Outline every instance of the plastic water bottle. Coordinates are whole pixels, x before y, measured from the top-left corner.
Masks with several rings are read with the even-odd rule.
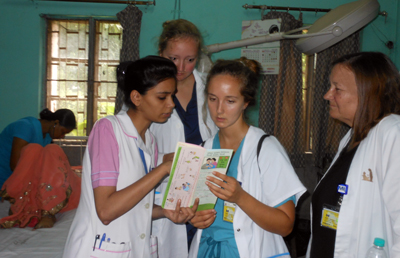
[[[374,241],[373,245],[370,249],[369,247],[366,257],[367,258],[387,258],[387,256],[385,250],[384,251],[385,240],[380,238],[375,238]]]

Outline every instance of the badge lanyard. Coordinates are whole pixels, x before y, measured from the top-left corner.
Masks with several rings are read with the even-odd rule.
[[[148,174],[148,171],[146,162],[143,150],[142,149],[138,147],[139,152],[142,160],[143,166],[144,164],[145,173]]]
[[[334,229],[332,230],[337,230],[337,226],[339,217],[339,214],[343,199],[344,195],[347,195],[348,191],[348,185],[344,184],[339,184],[337,190],[337,191],[340,195],[339,200],[338,198],[337,206],[327,205],[328,204],[323,205],[321,222],[321,226],[327,228]]]
[[[347,195],[348,191],[348,185],[344,184],[339,184],[337,189],[338,193],[340,193],[341,194],[338,200],[338,205],[339,209],[341,207],[344,195]]]

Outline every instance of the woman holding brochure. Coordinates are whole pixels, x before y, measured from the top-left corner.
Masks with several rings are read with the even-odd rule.
[[[250,126],[245,122],[244,112],[247,107],[255,103],[255,97],[258,84],[260,66],[257,62],[243,58],[231,61],[218,60],[207,77],[206,91],[208,106],[212,119],[219,128],[219,132],[212,138],[207,140],[204,147],[208,149],[234,149],[234,154],[226,176],[217,172],[212,173],[218,178],[208,177],[206,183],[213,194],[218,197],[215,208],[217,212],[215,220],[213,215],[199,216],[197,213],[190,223],[203,230],[198,230],[191,246],[189,257],[285,257],[290,257],[282,236],[288,235],[292,230],[295,218],[295,203],[306,190],[297,177],[284,150],[275,137],[271,136],[264,140],[257,160],[257,144],[260,138],[265,134],[261,129]]]
[[[162,178],[168,175],[171,167],[171,160],[166,160],[157,167],[157,146],[154,137],[148,128],[152,122],[165,122],[171,114],[174,105],[172,97],[176,90],[176,66],[169,60],[156,56],[151,56],[119,66],[118,69],[124,79],[118,85],[124,92],[124,102],[130,108],[114,116],[105,117],[96,123],[90,135],[83,163],[82,193],[78,208],[68,236],[63,257],[96,257],[100,258],[111,257],[144,257],[157,257],[156,245],[150,235],[151,225],[151,220],[163,217],[169,218],[175,223],[184,223],[193,216],[197,206],[196,202],[193,208],[181,208],[179,201],[175,210],[165,210],[155,204],[153,207],[154,193],[153,189]]]

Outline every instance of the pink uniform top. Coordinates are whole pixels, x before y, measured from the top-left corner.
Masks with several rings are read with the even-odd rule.
[[[99,186],[116,186],[119,174],[119,148],[111,122],[107,119],[101,119],[94,126],[90,134],[88,142],[88,147],[91,164],[91,176],[93,189]]]

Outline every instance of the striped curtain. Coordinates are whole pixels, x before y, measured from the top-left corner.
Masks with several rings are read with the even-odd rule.
[[[280,55],[279,74],[275,75],[263,75],[260,102],[259,127],[269,134],[273,134],[285,148],[289,156],[294,167],[304,167],[305,162],[304,151],[304,126],[302,92],[302,57],[301,53],[295,46],[295,40],[281,40]],[[282,20],[281,27],[281,32],[292,30],[302,26],[302,21],[297,20],[290,14],[286,12],[280,12],[272,11],[263,16],[263,19],[275,19],[279,18]]]

